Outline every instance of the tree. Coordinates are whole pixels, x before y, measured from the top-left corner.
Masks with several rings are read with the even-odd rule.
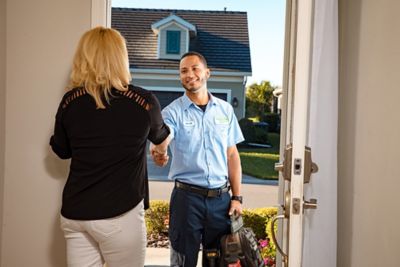
[[[269,81],[262,81],[260,84],[254,83],[246,88],[246,117],[256,117],[260,119],[262,118],[264,114],[270,112],[273,99],[273,90],[277,88],[272,86]]]

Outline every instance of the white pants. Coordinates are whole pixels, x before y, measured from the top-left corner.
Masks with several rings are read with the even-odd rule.
[[[67,246],[67,259],[68,267],[103,267],[103,263],[107,263],[107,267],[144,267],[146,243],[146,228],[144,218],[144,205],[142,200],[135,208],[124,214],[113,218],[98,220],[71,220],[61,216],[61,228],[64,232]]]

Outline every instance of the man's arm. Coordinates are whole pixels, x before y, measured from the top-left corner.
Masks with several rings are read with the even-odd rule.
[[[242,172],[240,158],[236,145],[233,145],[227,149],[228,169],[228,174],[233,196],[241,196],[241,184]],[[231,200],[231,206],[229,212],[230,216],[235,210],[238,215],[242,214],[242,208],[241,203],[237,200]]]

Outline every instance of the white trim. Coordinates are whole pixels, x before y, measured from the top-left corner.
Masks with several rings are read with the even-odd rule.
[[[179,70],[163,69],[146,69],[130,68],[130,72],[135,73],[139,73],[158,74],[172,74],[179,75]],[[253,74],[250,72],[237,72],[219,71],[215,71],[211,70],[212,75],[227,76],[235,77],[235,76],[239,77],[246,76],[250,76]]]
[[[185,89],[181,87],[168,87],[150,86],[146,86],[144,87],[148,90],[155,91],[174,92],[180,92],[184,93],[185,91]],[[208,88],[208,91],[212,93],[225,93],[227,96],[227,100],[225,100],[229,103],[231,103],[232,97],[232,89],[228,89],[212,88]]]
[[[99,26],[107,27],[111,27],[111,0],[91,0],[91,28],[93,28]]]
[[[134,79],[153,80],[160,80],[179,81],[179,74],[157,74],[137,73],[131,72]],[[244,76],[233,77],[235,76],[224,76],[212,75],[208,80],[208,81],[213,82],[227,82],[240,83],[242,84],[244,80]]]
[[[159,32],[160,32],[166,28],[172,25],[173,25],[183,30],[183,31],[187,31],[189,30],[185,27],[184,27],[180,24],[174,21],[172,21],[169,23],[164,25],[159,28]]]
[[[190,35],[189,31],[186,31],[186,45],[184,53],[187,53],[189,50],[190,39]]]
[[[178,16],[172,14],[172,15],[152,24],[151,27],[154,33],[157,34],[158,34],[164,24],[166,24],[170,22],[176,22],[176,23],[181,25],[187,29],[187,30],[194,31],[196,34],[196,27],[190,23],[183,19]]]

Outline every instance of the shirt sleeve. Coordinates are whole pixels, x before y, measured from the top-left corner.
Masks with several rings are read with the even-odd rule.
[[[62,107],[63,100],[58,109],[55,119],[54,133],[50,139],[50,145],[55,154],[59,156],[62,159],[66,159],[71,158],[72,154],[70,146],[70,142],[65,128],[63,125],[63,116],[64,110]]]
[[[167,138],[170,133],[170,131],[168,127],[164,122],[161,113],[161,108],[158,100],[152,93],[151,95],[151,107],[149,111],[150,121],[150,131],[148,137],[149,140],[156,145],[161,143]]]
[[[231,109],[230,117],[230,122],[228,136],[228,147],[230,147],[239,143],[245,140],[244,138],[237,119],[234,113],[233,109]]]

